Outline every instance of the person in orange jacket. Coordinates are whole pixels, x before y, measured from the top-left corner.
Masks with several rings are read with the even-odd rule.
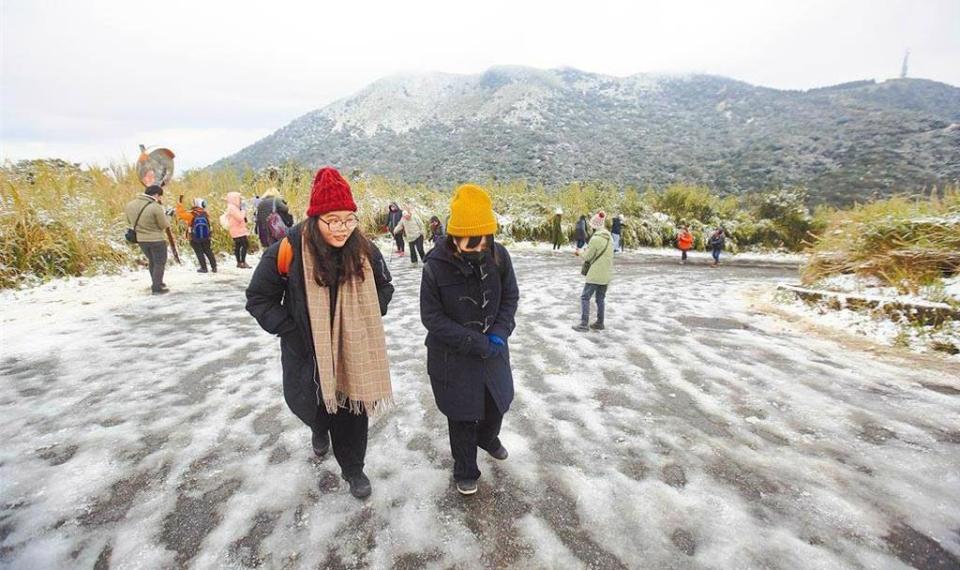
[[[187,224],[188,228],[187,232],[190,243],[197,257],[199,266],[198,273],[208,273],[206,260],[209,259],[211,272],[217,273],[217,262],[211,246],[212,230],[209,215],[205,209],[206,201],[197,197],[193,201],[193,206],[190,210],[186,210],[183,205],[183,195],[180,195],[175,210],[177,216]]]
[[[689,229],[685,224],[681,229],[676,238],[677,246],[681,251],[681,259],[680,264],[685,264],[687,260],[687,251],[693,247],[694,242],[694,238]]]

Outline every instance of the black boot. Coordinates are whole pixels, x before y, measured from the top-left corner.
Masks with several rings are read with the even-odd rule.
[[[370,480],[362,472],[357,475],[348,476],[343,474],[343,478],[348,482],[350,488],[350,492],[355,498],[360,499],[366,498],[371,494],[372,490]]]
[[[312,437],[312,445],[314,453],[318,457],[322,457],[329,451],[330,443],[329,434],[325,431],[318,431],[314,430]]]

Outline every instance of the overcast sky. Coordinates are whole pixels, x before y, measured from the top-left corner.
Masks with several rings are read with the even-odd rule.
[[[178,154],[178,169],[202,166],[241,149],[299,116],[352,93],[384,75],[411,71],[480,72],[492,65],[515,64],[546,68],[564,66],[620,76],[641,72],[706,72],[777,88],[801,89],[866,78],[884,79],[898,76],[905,48],[911,50],[910,75],[960,85],[960,0],[685,0],[571,3],[568,9],[557,1],[371,2],[363,0],[251,3],[207,0],[166,2],[0,0],[0,74],[0,155],[4,159],[51,157],[102,164],[136,157],[138,143],[171,147]]]

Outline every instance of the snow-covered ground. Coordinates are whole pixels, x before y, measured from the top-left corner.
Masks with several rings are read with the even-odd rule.
[[[838,331],[851,332],[885,346],[896,346],[920,353],[941,352],[949,359],[960,362],[960,354],[949,354],[943,350],[948,347],[960,348],[960,321],[954,320],[935,326],[906,322],[895,322],[883,310],[873,311],[857,310],[847,306],[838,309],[827,299],[816,302],[802,300],[792,293],[784,292],[774,297],[783,309],[796,317],[816,321],[817,325],[829,327]],[[960,303],[960,277],[944,279],[942,284],[934,287],[926,287],[914,294],[902,294],[894,287],[886,286],[873,279],[847,275],[837,275],[820,280],[810,289],[850,294],[854,298],[885,303],[900,303],[921,307],[950,307],[946,303]]]
[[[372,423],[366,467],[375,491],[365,503],[351,498],[332,458],[313,459],[307,431],[282,403],[278,341],[261,331],[243,309],[243,289],[251,272],[225,266],[220,274],[199,275],[177,266],[168,271],[169,296],[150,297],[146,272],[59,282],[31,290],[1,293],[0,429],[0,565],[15,568],[161,568],[165,567],[416,568],[853,568],[958,567],[960,557],[960,369],[947,363],[934,369],[845,348],[835,342],[793,330],[775,317],[751,311],[740,291],[796,279],[792,268],[727,265],[717,269],[634,253],[617,257],[617,277],[608,294],[607,332],[575,333],[581,279],[577,257],[518,248],[514,257],[522,294],[512,352],[518,397],[505,419],[503,439],[511,457],[501,464],[481,454],[481,492],[465,499],[453,490],[445,418],[436,411],[425,372],[425,352],[417,302],[419,272],[404,259],[391,260],[397,291],[386,322],[397,407]]]

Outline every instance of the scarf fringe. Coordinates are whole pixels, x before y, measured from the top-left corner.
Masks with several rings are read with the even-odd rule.
[[[388,411],[394,407],[395,403],[392,394],[387,397],[371,401],[366,401],[350,399],[348,395],[338,391],[335,399],[324,399],[324,405],[328,413],[335,414],[341,409],[345,409],[350,413],[356,415],[361,415],[365,413],[372,418]]]

